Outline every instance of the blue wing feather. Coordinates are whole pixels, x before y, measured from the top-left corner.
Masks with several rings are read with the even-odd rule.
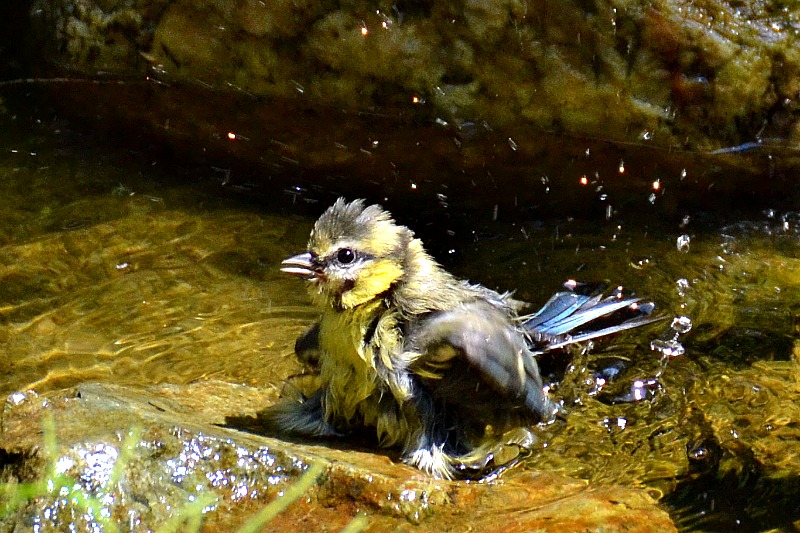
[[[624,297],[620,289],[616,289],[611,295],[604,298],[601,293],[585,294],[573,291],[571,285],[567,285],[570,290],[556,293],[541,309],[531,316],[522,318],[522,327],[532,340],[541,346],[535,346],[537,354],[576,343],[583,342],[647,324],[663,319],[663,317],[653,317],[652,313],[655,307],[652,302],[644,302],[638,297]]]

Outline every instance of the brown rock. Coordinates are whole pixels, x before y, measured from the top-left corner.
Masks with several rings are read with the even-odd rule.
[[[81,531],[104,521],[90,518],[76,498],[77,492],[95,498],[106,517],[131,531],[144,531],[184,513],[187,519],[203,520],[205,530],[228,529],[245,522],[265,503],[279,497],[313,462],[325,465],[317,484],[273,521],[269,530],[308,528],[315,530],[344,527],[358,513],[368,516],[367,531],[404,530],[455,531],[569,531],[586,530],[621,531],[674,531],[671,521],[644,492],[616,487],[589,487],[585,482],[543,472],[513,471],[491,483],[438,482],[381,454],[340,449],[314,444],[294,444],[221,426],[231,412],[241,419],[255,415],[271,396],[255,389],[207,380],[185,387],[167,386],[138,389],[110,385],[88,384],[44,396],[12,394],[3,412],[0,446],[8,460],[3,471],[4,480],[14,485],[49,478],[35,500],[17,500],[11,514],[4,521],[3,530],[13,530],[13,525],[38,521],[45,531],[56,531],[71,522]],[[191,502],[208,496],[210,501],[203,515],[191,514]],[[54,431],[46,422],[52,416]],[[40,432],[45,422],[45,441]]]

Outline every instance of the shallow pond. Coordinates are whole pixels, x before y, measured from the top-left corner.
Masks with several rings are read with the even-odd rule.
[[[575,351],[542,360],[556,395],[564,399],[570,413],[565,421],[537,429],[539,443],[524,465],[605,483],[644,487],[663,502],[685,530],[752,531],[793,527],[800,518],[795,496],[800,488],[800,377],[797,339],[800,265],[800,214],[763,208],[744,215],[721,215],[722,209],[687,213],[676,223],[659,221],[657,200],[644,195],[639,206],[596,218],[507,219],[492,212],[465,212],[440,197],[439,207],[420,215],[387,199],[384,205],[421,235],[434,255],[455,274],[497,289],[517,289],[516,297],[540,305],[569,278],[618,284],[654,300],[665,320],[600,344],[587,353]],[[5,351],[0,361],[0,393],[31,389],[42,392],[92,380],[129,384],[188,383],[209,377],[279,390],[287,377],[301,370],[292,355],[294,339],[315,317],[300,282],[278,272],[280,260],[303,249],[313,220],[336,194],[281,189],[268,198],[251,196],[246,187],[229,187],[223,169],[180,170],[145,152],[111,147],[71,129],[70,124],[32,113],[1,116],[0,146],[0,335]],[[686,353],[669,355],[651,347],[674,339]],[[692,328],[678,337],[671,318],[686,316]]]

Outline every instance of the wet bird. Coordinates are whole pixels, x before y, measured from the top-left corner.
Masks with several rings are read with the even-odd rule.
[[[281,401],[264,412],[265,424],[279,434],[312,437],[339,436],[366,429],[375,432],[381,446],[400,448],[403,461],[440,478],[473,477],[491,464],[493,449],[484,445],[489,437],[513,428],[553,420],[562,408],[545,393],[535,355],[651,322],[653,305],[618,293],[606,297],[569,290],[557,293],[534,315],[520,316],[521,303],[506,294],[458,279],[442,268],[426,251],[410,229],[395,222],[380,206],[339,199],[316,221],[308,243],[308,251],[282,261],[282,271],[306,280],[312,301],[321,311],[321,319],[296,341],[297,358],[318,371],[319,389],[294,401]],[[610,325],[607,318],[624,309],[627,317]],[[523,432],[515,443],[525,446],[530,432]]]

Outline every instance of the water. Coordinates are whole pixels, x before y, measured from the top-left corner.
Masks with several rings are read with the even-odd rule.
[[[424,212],[397,211],[399,220],[415,228],[438,259],[459,276],[502,290],[517,289],[516,297],[540,305],[569,278],[620,285],[654,300],[667,320],[598,345],[589,354],[577,350],[541,361],[556,396],[564,399],[570,415],[564,421],[539,429],[540,446],[525,463],[526,467],[558,472],[598,482],[643,487],[662,501],[685,530],[750,531],[792,527],[800,518],[795,496],[800,485],[800,416],[797,332],[800,296],[800,244],[797,213],[758,208],[742,214],[695,210],[678,217],[654,217],[648,190],[637,204],[587,217],[516,217],[478,203],[463,211],[453,195],[433,195]],[[5,126],[0,132],[0,335],[5,352],[0,362],[0,392],[6,395],[19,390],[48,391],[86,381],[110,381],[129,384],[186,383],[210,377],[262,387],[278,387],[299,369],[292,354],[294,340],[315,317],[299,281],[279,273],[280,260],[302,250],[315,216],[335,194],[297,189],[268,198],[230,187],[223,169],[176,165],[174,160],[140,149],[106,144],[45,113],[31,112],[0,116]],[[686,322],[673,326],[672,317],[686,317]],[[626,172],[636,171],[626,159]]]
[[[25,139],[9,127],[0,156],[0,194],[4,198],[0,220],[0,263],[3,272],[0,287],[0,337],[5,347],[0,383],[2,393],[33,388],[40,392],[89,380],[110,380],[133,384],[188,381],[210,376],[253,384],[279,384],[292,365],[292,342],[313,315],[299,287],[280,281],[276,264],[284,257],[303,246],[308,234],[301,218],[260,213],[246,205],[225,199],[218,183],[172,183],[157,168],[145,174],[139,169],[119,167],[101,151],[70,146],[69,133],[47,124]]]

